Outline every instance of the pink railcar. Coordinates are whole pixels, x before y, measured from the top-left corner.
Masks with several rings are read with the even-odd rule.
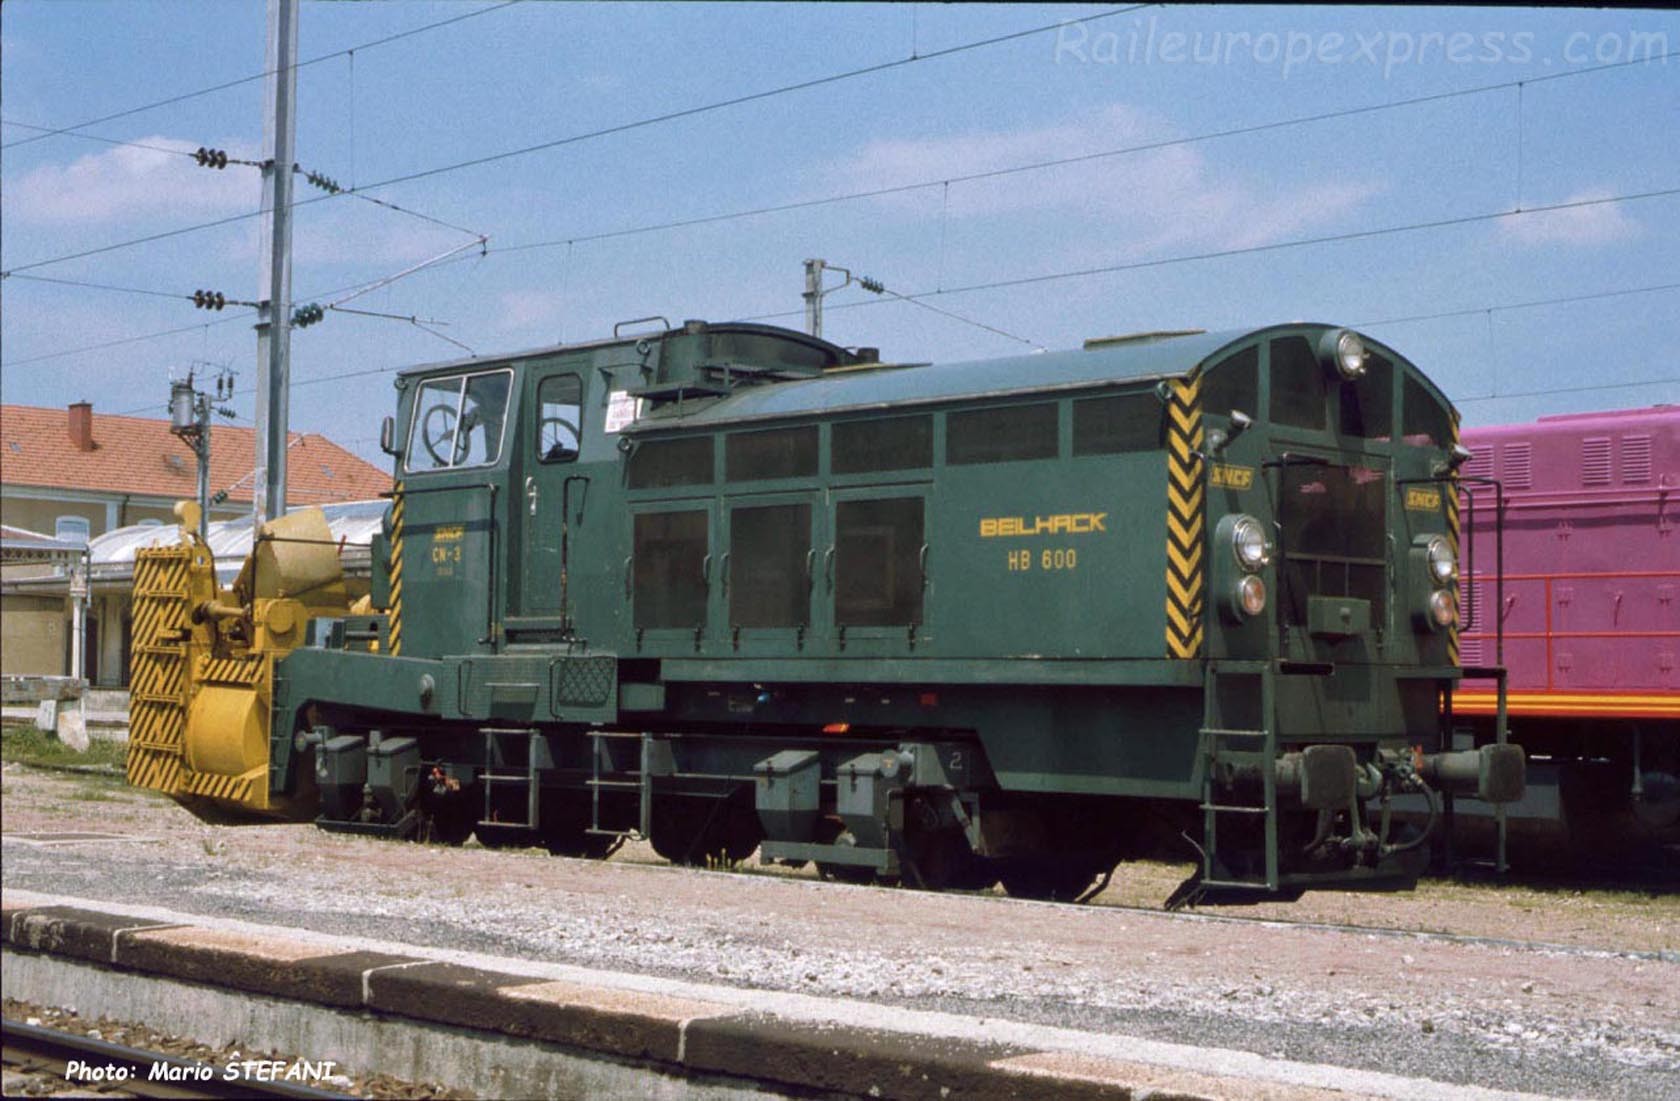
[[[1512,739],[1523,743],[1531,758],[1530,785],[1538,790],[1530,815],[1557,817],[1576,840],[1599,848],[1618,839],[1605,830],[1633,830],[1627,841],[1680,841],[1680,428],[1680,404],[1641,409],[1542,418],[1534,423],[1465,430],[1461,439],[1473,456],[1461,469],[1471,492],[1461,496],[1463,583],[1460,658],[1465,666],[1503,663],[1509,670],[1508,706]],[[1492,681],[1467,681],[1452,701],[1455,715],[1490,723],[1495,702]],[[1503,491],[1503,593],[1496,586],[1497,511],[1493,486],[1475,484],[1475,478],[1497,479]],[[1547,783],[1557,788],[1547,806]]]

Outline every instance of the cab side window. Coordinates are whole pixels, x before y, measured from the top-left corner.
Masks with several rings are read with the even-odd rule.
[[[582,382],[577,375],[565,374],[546,378],[539,385],[537,431],[535,435],[537,456],[542,462],[563,462],[576,460],[579,452],[581,436]]]
[[[499,370],[468,375],[429,380],[423,384],[416,401],[405,466],[409,473],[489,465],[500,457],[512,371]]]

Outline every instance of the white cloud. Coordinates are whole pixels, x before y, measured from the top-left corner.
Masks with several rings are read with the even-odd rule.
[[[566,314],[566,304],[562,294],[542,291],[522,290],[500,294],[494,325],[497,330],[519,331],[537,329],[557,331]]]
[[[1564,209],[1523,213],[1500,221],[1501,232],[1508,238],[1525,245],[1569,245],[1592,246],[1616,242],[1636,236],[1641,227],[1619,204],[1602,203],[1598,205],[1568,207]],[[1614,193],[1606,188],[1595,188],[1570,195],[1563,203],[1579,203],[1608,198]]]
[[[207,169],[160,149],[193,151],[198,145],[158,135],[140,139],[140,143],[161,149],[119,146],[84,156],[64,165],[44,165],[28,171],[7,186],[7,215],[23,221],[56,225],[95,224],[166,215],[185,218],[208,218],[255,209],[260,200],[260,182],[255,171],[247,168]]]
[[[1114,240],[1127,242],[1129,255],[1148,253],[1163,247],[1243,248],[1272,242],[1336,221],[1382,190],[1374,183],[1351,179],[1267,186],[1213,166],[1199,146],[1175,145],[952,185],[948,206],[952,217],[1073,213],[1088,219]],[[1138,110],[1116,104],[1079,119],[1039,128],[962,134],[937,139],[873,141],[830,169],[827,179],[845,179],[847,189],[863,190],[981,173],[1024,164],[1170,140],[1169,130]],[[899,206],[926,215],[928,190],[895,197]]]

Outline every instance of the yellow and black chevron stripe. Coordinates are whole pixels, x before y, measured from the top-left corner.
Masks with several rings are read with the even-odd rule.
[[[1166,656],[1184,659],[1199,657],[1203,641],[1203,612],[1206,586],[1204,554],[1205,492],[1198,452],[1204,444],[1199,399],[1200,378],[1170,383],[1167,410],[1167,550],[1165,626]]]
[[[251,801],[254,776],[228,776],[212,773],[193,773],[186,782],[183,794],[228,801],[248,805]]]
[[[189,624],[191,547],[184,545],[143,550],[136,554],[132,645],[130,743],[126,767],[129,784],[174,795],[180,786],[184,755],[184,737],[188,696],[188,643],[184,637]]]
[[[201,662],[197,678],[200,682],[239,686],[260,685],[267,667],[266,661],[260,654],[248,657],[220,658],[204,658]]]
[[[403,552],[405,501],[404,484],[398,480],[394,488],[392,515],[390,585],[389,632],[389,651],[392,656],[400,656],[402,651],[403,579]]]

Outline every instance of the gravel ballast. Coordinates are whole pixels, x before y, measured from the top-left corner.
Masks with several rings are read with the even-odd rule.
[[[1503,942],[1473,942],[1014,900],[841,885],[784,875],[711,873],[645,863],[634,850],[603,864],[519,852],[429,848],[319,833],[309,826],[209,827],[164,800],[13,765],[5,769],[4,887],[147,905],[335,933],[765,990],[788,991],[1151,1038],[1532,1093],[1625,1098],[1680,1096],[1680,913],[1673,898],[1630,896],[1599,912],[1583,932],[1579,907],[1537,908],[1500,917],[1431,905],[1427,926],[1503,938]],[[1419,899],[1354,896],[1313,902],[1300,916],[1378,923],[1386,905],[1417,908]],[[42,834],[105,833],[109,839],[42,840]]]

